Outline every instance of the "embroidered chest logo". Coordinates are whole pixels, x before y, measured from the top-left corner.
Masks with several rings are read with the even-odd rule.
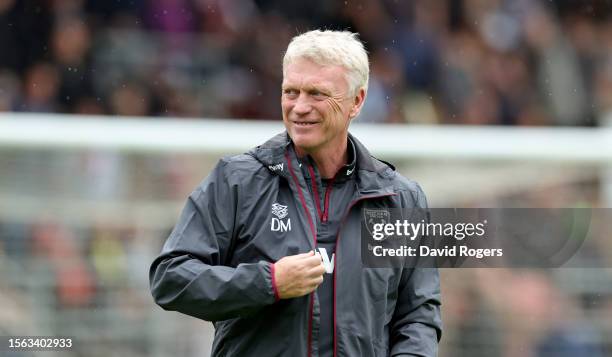
[[[285,206],[278,203],[274,203],[273,205],[272,203],[272,210],[271,212],[280,219],[281,219],[285,218],[288,214],[288,206]]]
[[[388,210],[380,209],[371,209],[363,208],[363,215],[365,226],[369,233],[370,233],[374,240],[378,241],[385,240],[387,237],[384,235],[377,235],[373,234],[375,225],[380,224],[385,225],[391,221],[390,213]]]
[[[282,220],[288,216],[288,206],[282,205],[278,203],[274,203],[272,206],[271,213],[277,217],[272,217],[271,222],[271,231],[278,232],[286,232],[291,231],[291,225],[290,218],[287,218],[285,222]]]
[[[284,163],[280,163],[273,165],[269,165],[268,168],[269,170],[274,171],[283,171],[283,169]]]

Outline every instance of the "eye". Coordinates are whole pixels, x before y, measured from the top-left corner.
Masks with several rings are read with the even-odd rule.
[[[316,90],[311,90],[310,92],[309,90],[309,95],[310,95],[316,99],[325,99],[327,96],[328,95],[320,91]]]
[[[288,97],[290,98],[294,98],[298,96],[298,91],[294,89],[288,88],[284,89],[283,90],[283,94]]]

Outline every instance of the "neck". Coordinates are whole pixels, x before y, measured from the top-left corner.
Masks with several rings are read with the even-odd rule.
[[[319,171],[322,179],[329,179],[333,178],[340,168],[346,164],[348,159],[347,146],[347,137],[345,137],[337,146],[322,148],[317,150],[309,151],[303,149],[296,146],[295,148],[298,156],[301,157],[307,154],[311,156],[315,163]]]

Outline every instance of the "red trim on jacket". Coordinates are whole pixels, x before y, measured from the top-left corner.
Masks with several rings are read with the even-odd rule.
[[[288,150],[285,153],[285,157],[287,161],[288,165],[288,171],[289,171],[298,191],[298,195],[304,210],[307,216],[309,224],[313,238],[314,248],[317,244],[317,237],[316,232],[313,221],[307,206],[301,187],[297,178],[293,170]],[[308,329],[308,356],[312,356],[312,330],[313,318],[314,296],[315,292],[310,293],[310,307]]]
[[[310,178],[312,186],[313,193],[315,204],[316,209],[320,219],[322,219],[323,215],[323,213],[321,212],[319,200],[319,195],[317,186],[316,177],[313,167],[310,165],[308,165],[308,170],[310,174]]]
[[[287,161],[288,165],[288,169],[295,184],[297,188],[299,198],[307,216],[309,224],[313,238],[314,245],[316,248],[316,232],[313,221],[307,206],[301,187],[297,178],[293,170],[291,162],[288,151],[285,152],[285,157]]]
[[[327,222],[328,220],[329,202],[333,185],[336,176],[334,176],[329,182],[327,187],[326,190],[324,200],[324,210],[321,219],[322,222]]]
[[[273,291],[274,292],[275,302],[279,301],[280,300],[280,296],[278,290],[275,275],[275,265],[274,263],[270,263],[271,265],[271,279]]]
[[[329,182],[324,195],[324,207],[321,211],[320,204],[320,200],[315,172],[312,166],[308,164],[308,169],[310,176],[315,204],[319,218],[321,222],[328,222],[328,216],[329,202],[333,185],[334,180],[337,175],[332,178]],[[339,173],[342,169],[338,171]]]

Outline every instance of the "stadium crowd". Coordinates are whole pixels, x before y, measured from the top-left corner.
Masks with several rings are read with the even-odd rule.
[[[52,1],[2,0],[0,7],[0,111],[24,111],[149,116],[164,117],[276,119],[281,116],[278,101],[281,76],[280,60],[284,46],[292,36],[309,29],[321,27],[359,31],[372,58],[369,98],[359,120],[374,122],[531,125],[602,125],[612,110],[612,3],[602,0],[570,0],[548,1],[533,0],[379,1],[327,1],[289,2],[277,0],[142,0],[120,1],[56,0]]]

